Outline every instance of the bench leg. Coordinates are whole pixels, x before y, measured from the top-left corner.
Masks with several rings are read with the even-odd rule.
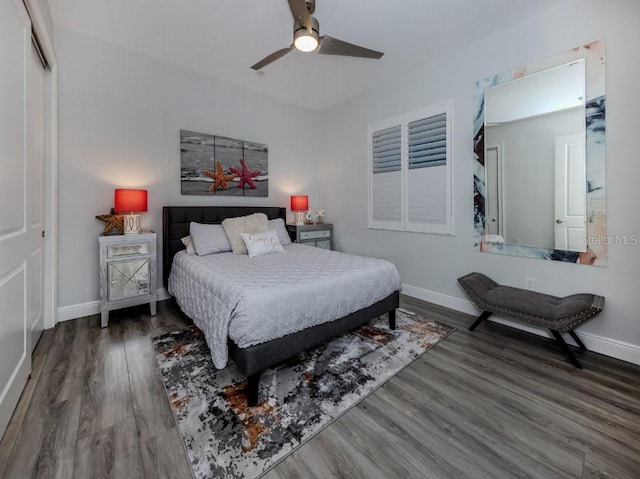
[[[562,349],[567,355],[571,363],[577,368],[582,369],[582,367],[565,341],[562,336],[558,331],[553,330],[549,329]]]
[[[492,313],[488,311],[483,311],[481,314],[469,328],[469,331],[473,331],[478,325],[489,317]]]
[[[571,336],[580,348],[582,350],[587,350],[587,348],[585,346],[574,331],[575,330],[572,330],[568,331]]]
[[[248,376],[247,380],[248,382],[246,391],[248,406],[253,407],[258,404],[259,388],[260,379],[261,373],[257,373],[252,375]]]

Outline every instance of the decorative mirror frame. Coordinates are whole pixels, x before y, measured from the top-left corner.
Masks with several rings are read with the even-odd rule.
[[[477,251],[600,266],[606,266],[608,237],[606,233],[606,165],[605,92],[605,40],[599,40],[563,53],[548,59],[486,78],[475,82],[474,105],[474,249]],[[484,241],[485,227],[485,164],[484,131],[485,127],[484,102],[484,92],[485,88],[503,83],[552,68],[581,58],[585,58],[586,86],[585,118],[586,144],[586,185],[587,251],[583,253],[570,251],[510,244],[489,243]]]

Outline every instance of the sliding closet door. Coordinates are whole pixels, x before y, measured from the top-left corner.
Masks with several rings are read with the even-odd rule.
[[[45,69],[35,48],[32,43],[30,66],[28,78],[29,87],[28,102],[28,155],[29,163],[27,187],[28,191],[29,224],[28,228],[29,242],[28,299],[28,325],[31,336],[32,351],[44,329],[44,315],[43,311],[44,295],[44,207],[45,147],[45,110],[46,100],[45,85],[48,73]]]
[[[31,337],[29,324],[30,235],[29,201],[27,196],[29,163],[27,138],[28,108],[27,102],[31,49],[31,32],[30,23],[23,4],[17,0],[1,0],[0,5],[0,436],[4,432],[30,372],[31,364]]]

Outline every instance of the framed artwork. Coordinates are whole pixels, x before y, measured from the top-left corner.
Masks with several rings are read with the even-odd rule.
[[[268,145],[253,142],[185,130],[180,130],[181,169],[181,191],[182,195],[235,196],[268,197]]]

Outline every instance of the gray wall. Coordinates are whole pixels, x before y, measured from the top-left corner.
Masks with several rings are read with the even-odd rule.
[[[277,101],[65,29],[55,29],[56,52],[59,64],[59,180],[58,307],[62,308],[96,302],[99,298],[97,237],[105,225],[93,217],[108,213],[112,205],[115,187],[136,187],[148,189],[149,211],[141,216],[143,228],[161,232],[161,211],[163,205],[265,205],[288,206],[290,193],[310,194],[310,204],[315,205],[316,185],[311,174],[314,113],[310,111]],[[270,197],[246,199],[180,196],[180,128],[265,143],[269,146]]]
[[[50,10],[49,5],[47,0],[36,0],[43,18],[48,35],[52,38],[54,29]]]
[[[419,72],[403,74],[403,78],[340,104],[321,113],[325,141],[317,154],[322,200],[334,222],[337,241],[342,250],[390,259],[398,266],[407,292],[442,304],[469,310],[469,305],[455,278],[472,271],[480,271],[506,284],[525,288],[525,276],[536,278],[538,290],[559,295],[588,291],[607,296],[604,313],[579,329],[598,339],[601,351],[609,345],[628,350],[628,359],[640,362],[640,335],[638,274],[640,270],[640,245],[611,244],[608,251],[609,267],[603,268],[473,252],[473,179],[472,162],[474,81],[555,55],[569,49],[600,39],[606,39],[608,234],[640,234],[637,185],[640,174],[640,163],[637,159],[637,117],[640,105],[637,90],[640,66],[637,50],[640,43],[640,2],[633,0],[598,1],[584,0],[569,3],[422,68]],[[447,99],[454,99],[454,211],[455,237],[367,229],[367,125]]]
[[[59,306],[66,307],[98,301],[97,237],[102,227],[93,216],[109,211],[115,186],[147,187],[150,211],[143,216],[143,226],[160,231],[162,204],[229,204],[238,202],[180,196],[178,131],[182,128],[268,143],[270,151],[271,196],[266,199],[247,200],[247,204],[287,205],[290,192],[309,193],[312,206],[324,206],[328,221],[334,222],[336,243],[341,250],[390,259],[399,268],[407,293],[464,310],[470,307],[455,278],[471,271],[481,271],[504,283],[524,287],[526,275],[535,277],[539,291],[563,295],[588,290],[608,297],[603,315],[579,328],[602,345],[628,351],[627,358],[640,364],[640,298],[637,277],[640,270],[640,245],[610,244],[607,269],[473,252],[472,149],[473,84],[476,80],[551,56],[604,37],[607,51],[607,120],[608,234],[640,234],[636,181],[640,176],[640,164],[637,160],[637,113],[640,109],[636,82],[640,76],[639,31],[640,3],[635,0],[576,0],[413,72],[398,72],[398,80],[318,113],[290,106],[66,30],[56,30],[56,50],[60,64],[59,293]],[[367,229],[367,125],[450,98],[454,100],[454,237]]]

